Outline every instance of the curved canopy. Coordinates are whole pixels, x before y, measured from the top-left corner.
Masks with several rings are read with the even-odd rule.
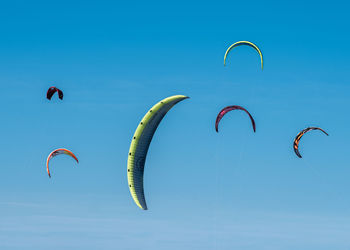
[[[323,130],[323,129],[316,127],[309,127],[305,129],[304,129],[300,132],[299,132],[294,141],[293,146],[294,150],[296,154],[299,158],[303,158],[302,157],[298,149],[300,139],[301,139],[303,135],[309,131],[314,130],[319,130],[321,131],[328,136],[328,133]]]
[[[230,111],[235,110],[241,110],[245,111],[248,115],[250,117],[254,132],[256,132],[256,127],[255,122],[253,118],[249,112],[244,108],[240,106],[236,105],[232,105],[234,106],[228,106],[222,109],[217,116],[215,124],[215,128],[218,133],[218,126],[220,122],[224,115]]]
[[[58,92],[59,99],[61,99],[62,101],[63,97],[63,92],[59,89],[53,86],[49,88],[47,92],[47,99],[51,100],[51,99],[55,92]]]
[[[259,53],[261,61],[261,67],[263,70],[263,56],[259,48],[254,43],[247,41],[238,41],[230,46],[227,50],[224,56],[224,67],[226,64],[226,59],[229,52],[234,48],[242,45],[246,45],[251,47],[253,48]]]
[[[142,209],[147,210],[147,206],[145,200],[143,184],[144,167],[148,149],[154,134],[159,124],[168,111],[176,104],[181,101],[188,98],[188,97],[181,95],[176,95],[164,99],[155,105],[148,111],[139,124],[135,132],[130,146],[127,165],[127,173],[129,188],[131,194],[136,204]]]
[[[50,178],[51,178],[50,172],[49,169],[49,163],[52,158],[56,156],[61,154],[65,154],[70,156],[74,158],[78,164],[79,162],[77,158],[70,150],[62,148],[58,148],[60,149],[57,149],[51,152],[48,157],[47,160],[46,164],[47,168],[47,172]]]

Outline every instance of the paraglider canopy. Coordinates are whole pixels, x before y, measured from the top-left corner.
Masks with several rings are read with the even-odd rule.
[[[188,98],[187,96],[179,95],[175,95],[164,99],[152,107],[145,115],[139,124],[135,132],[131,142],[128,156],[127,169],[127,175],[129,187],[130,192],[133,199],[137,206],[144,210],[147,210],[147,207],[144,193],[143,180],[145,162],[147,155],[148,149],[154,134],[158,126],[164,117],[171,108],[179,102]]]

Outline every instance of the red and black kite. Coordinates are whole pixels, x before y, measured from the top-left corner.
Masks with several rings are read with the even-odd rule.
[[[50,87],[47,92],[47,99],[50,100],[51,100],[52,97],[55,93],[56,91],[58,94],[59,99],[61,99],[62,101],[63,97],[63,92],[59,89],[55,87]]]
[[[248,115],[250,117],[254,132],[256,131],[256,127],[255,122],[253,118],[249,112],[244,108],[240,106],[236,105],[232,105],[234,106],[228,106],[222,109],[217,116],[215,124],[215,128],[218,133],[218,126],[220,121],[223,117],[224,115],[230,111],[235,110],[241,110],[245,111]]]

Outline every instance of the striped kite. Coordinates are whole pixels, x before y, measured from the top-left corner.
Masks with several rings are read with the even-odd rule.
[[[74,158],[78,164],[79,162],[77,158],[70,150],[62,148],[58,148],[60,149],[57,149],[51,152],[47,158],[46,166],[47,168],[47,172],[50,178],[51,178],[51,176],[49,168],[49,163],[52,158],[56,156],[61,154],[65,154],[70,156]]]
[[[299,158],[303,158],[302,157],[300,153],[298,148],[299,146],[299,142],[303,135],[309,131],[314,130],[319,130],[321,131],[328,136],[328,133],[323,130],[323,129],[316,127],[309,127],[305,129],[304,129],[300,132],[298,134],[295,139],[293,143],[293,147],[296,154]]]

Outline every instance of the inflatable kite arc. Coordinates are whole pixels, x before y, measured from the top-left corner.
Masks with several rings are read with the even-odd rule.
[[[79,162],[77,158],[70,150],[62,148],[58,148],[60,149],[57,149],[51,152],[47,158],[46,164],[47,170],[47,172],[50,178],[51,178],[51,176],[49,168],[49,163],[52,158],[56,156],[61,154],[65,154],[70,156],[74,158],[78,164]]]
[[[261,51],[258,47],[258,46],[251,42],[247,41],[238,41],[230,46],[227,50],[224,56],[224,67],[226,64],[226,59],[228,54],[233,48],[244,45],[249,46],[256,50],[258,53],[260,57],[261,61],[261,67],[263,70],[263,56]]]
[[[317,127],[309,127],[305,129],[304,129],[300,132],[298,134],[295,139],[293,143],[293,147],[296,155],[300,158],[302,158],[302,157],[299,151],[299,144],[300,140],[304,134],[312,130],[319,130],[321,131],[328,136],[328,133],[322,129]]]
[[[59,89],[55,87],[50,87],[47,92],[47,99],[50,100],[51,100],[52,97],[57,91],[59,99],[61,99],[62,101],[63,97],[63,92]]]
[[[174,105],[183,100],[189,98],[186,96],[180,95],[176,95],[164,99],[152,107],[145,115],[142,119],[137,128],[132,139],[129,151],[127,165],[127,174],[129,189],[132,197],[137,206],[144,210],[147,210],[146,200],[144,194],[143,180],[145,163],[146,158],[149,147],[154,134],[158,126],[166,114]]]
[[[216,132],[218,132],[218,126],[220,122],[224,115],[233,110],[241,110],[247,113],[250,118],[253,127],[253,131],[256,132],[256,127],[255,122],[253,118],[249,112],[244,108],[240,106],[236,105],[232,105],[234,106],[228,106],[222,109],[217,116],[216,120],[215,125]]]

